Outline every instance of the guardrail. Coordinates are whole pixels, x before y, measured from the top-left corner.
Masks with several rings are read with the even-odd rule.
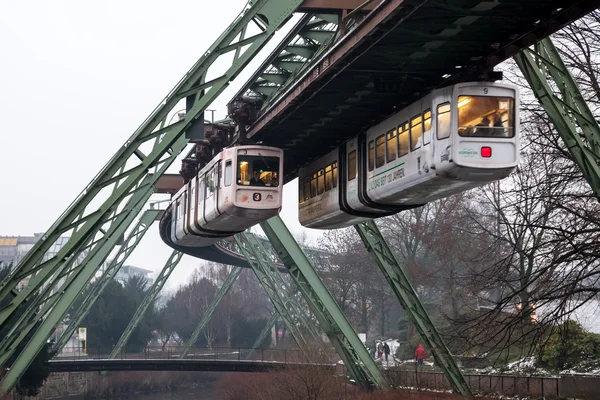
[[[303,363],[321,363],[325,362],[332,363],[338,362],[340,359],[334,349],[311,349],[307,351],[296,348],[248,348],[214,347],[210,348],[202,347],[190,348],[185,359],[212,360],[230,360],[241,361],[245,360],[260,361],[270,361]],[[155,347],[137,348],[125,347],[114,359],[124,360],[129,359],[147,360],[156,359],[169,360],[182,359],[181,355],[185,347],[169,347],[163,348],[158,346]],[[54,357],[55,360],[82,359],[93,359],[97,360],[108,359],[113,348],[97,348],[91,347],[84,352],[82,348],[74,348],[66,347]]]

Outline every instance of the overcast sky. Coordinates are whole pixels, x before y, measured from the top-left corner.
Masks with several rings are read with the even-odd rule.
[[[51,225],[200,56],[229,25],[245,5],[246,0],[229,0],[225,2],[189,1],[122,1],[86,2],[71,0],[0,2],[0,127],[0,235],[30,235],[47,230]],[[155,223],[127,263],[158,272],[172,251],[160,241]],[[297,190],[295,181],[286,186],[282,216],[294,234],[303,234],[297,219]],[[261,60],[256,60],[210,108],[217,110],[215,118],[225,118],[225,104],[255,70]],[[182,283],[201,262],[185,256],[167,284],[172,288]],[[313,242],[321,232],[307,229]],[[181,166],[176,162],[170,172],[177,172]]]

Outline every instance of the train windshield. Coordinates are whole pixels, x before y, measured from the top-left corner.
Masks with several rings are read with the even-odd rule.
[[[460,136],[467,137],[500,137],[509,138],[514,136],[514,99],[506,97],[458,96],[458,129]]]
[[[237,184],[245,186],[269,186],[273,187],[279,185],[279,157],[248,156],[238,155],[238,171]]]

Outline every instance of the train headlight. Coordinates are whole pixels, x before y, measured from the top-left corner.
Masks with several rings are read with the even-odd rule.
[[[481,156],[484,158],[490,158],[492,154],[492,150],[491,147],[490,147],[484,146],[486,147],[481,147],[480,152]]]

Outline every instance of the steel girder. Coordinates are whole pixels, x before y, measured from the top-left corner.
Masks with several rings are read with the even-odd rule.
[[[437,331],[400,264],[395,255],[389,247],[378,228],[375,221],[371,220],[354,226],[355,227],[365,246],[372,255],[398,299],[428,347],[431,348],[436,362],[442,369],[453,387],[454,391],[468,397],[472,397],[471,391],[460,370],[454,361],[441,336]]]
[[[269,103],[271,97],[296,78],[299,72],[305,68],[314,58],[332,43],[337,31],[338,14],[305,14],[261,65],[256,72],[237,93],[233,98],[238,98],[242,96],[258,97]]]
[[[278,313],[274,312],[269,319],[265,325],[265,326],[252,346],[245,359],[250,359],[250,358],[254,352],[260,345],[269,334],[271,330],[275,324],[278,318]]]
[[[261,268],[261,273],[268,275],[274,286],[280,288],[284,296],[284,300],[286,303],[286,307],[290,309],[295,320],[298,326],[305,328],[317,345],[324,345],[319,331],[314,322],[302,306],[300,305],[299,300],[295,295],[292,285],[287,284],[276,266],[277,256],[273,250],[271,258],[270,253],[264,246],[265,243],[269,243],[267,238],[263,239],[254,234],[248,232],[244,234],[252,253],[258,261],[258,255],[262,255],[263,265],[259,263],[255,266]]]
[[[250,264],[257,277],[260,284],[266,292],[272,303],[277,313],[282,319],[286,325],[295,341],[300,348],[308,349],[308,342],[300,329],[299,324],[294,319],[290,304],[294,300],[289,297],[284,295],[284,288],[272,278],[274,274],[271,268],[271,261],[261,245],[257,248],[255,238],[252,242],[253,234],[242,233],[234,236],[235,241],[240,251]]]
[[[129,256],[137,246],[145,234],[160,212],[157,208],[144,211],[137,224],[130,233],[116,255],[104,271],[83,302],[81,306],[78,310],[74,310],[74,315],[71,316],[69,323],[66,329],[58,340],[54,347],[54,351],[60,351],[66,344],[73,333],[78,328],[85,317],[89,312],[95,302],[109,282],[111,281],[123,265]]]
[[[186,357],[190,349],[194,346],[207,323],[210,321],[215,310],[218,306],[223,297],[227,294],[232,287],[242,271],[242,267],[232,267],[226,279],[215,296],[199,322],[197,326],[187,342],[180,356],[181,360]]]
[[[513,57],[540,103],[550,118],[574,160],[581,169],[584,176],[590,185],[596,197],[600,198],[600,128],[596,119],[582,96],[578,87],[563,61],[558,51],[549,37],[538,42],[533,49],[525,49]]]
[[[131,222],[144,206],[145,202],[145,195],[152,192],[153,188],[145,178],[137,193],[132,196],[124,208],[115,218],[100,245],[91,250],[82,263],[72,266],[73,258],[66,264],[67,273],[63,273],[61,278],[56,278],[56,288],[53,283],[44,285],[37,293],[31,293],[26,298],[30,303],[21,317],[12,326],[7,336],[0,341],[0,365],[4,365],[12,355],[18,346],[34,326],[44,319],[49,312],[54,312],[54,306],[60,303],[65,309],[56,310],[57,313],[66,314],[73,301],[110,253]],[[89,278],[82,282],[84,276]],[[43,344],[47,338],[40,343]]]
[[[34,293],[62,266],[64,261],[92,237],[103,237],[114,215],[122,206],[123,200],[132,196],[140,181],[153,169],[150,180],[153,185],[184,148],[188,141],[184,134],[196,127],[197,121],[203,125],[203,112],[206,108],[246,66],[276,31],[292,14],[302,0],[257,0],[248,4],[232,24],[203,55],[192,68],[120,149],[87,187],[41,238],[8,278],[0,286],[0,298],[5,298],[24,277],[31,277],[29,285],[20,292],[5,309],[0,311],[0,324],[4,323],[15,311],[29,293]],[[219,57],[233,51],[235,55],[231,64],[222,75],[205,82],[208,69]],[[53,257],[43,261],[44,255],[59,237],[71,231],[71,236],[65,246]],[[172,123],[168,119],[186,102],[187,112],[182,120]],[[243,35],[250,25],[260,32],[247,38]],[[99,206],[88,207],[94,200],[98,200],[105,199]]]
[[[276,216],[260,224],[284,265],[289,269],[290,274],[300,289],[310,308],[346,366],[352,379],[360,386],[366,388],[373,384],[381,388],[387,387],[384,378],[374,361],[328,290],[299,246],[279,216]]]
[[[111,228],[106,234],[103,245],[94,252],[79,268],[69,276],[64,284],[57,293],[43,300],[43,304],[39,303],[31,306],[41,309],[36,317],[24,326],[14,327],[8,335],[11,343],[2,349],[0,364],[4,365],[8,359],[14,352],[18,343],[22,341],[27,333],[41,321],[31,339],[12,365],[0,384],[1,391],[8,392],[16,383],[43,347],[51,333],[65,316],[75,299],[80,293],[82,289],[90,280],[126,231],[128,227],[140,212],[154,188],[147,183],[145,190],[141,190],[134,194],[117,218]]]
[[[203,112],[208,106],[246,66],[283,23],[291,16],[302,0],[257,0],[250,2],[232,24],[203,55],[169,94],[117,152],[110,161],[41,238],[23,260],[0,285],[0,300],[16,293],[8,305],[0,311],[0,325],[4,324],[23,302],[30,300],[50,279],[51,285],[70,273],[68,261],[82,248],[87,247],[88,253],[86,260],[98,260],[92,253],[96,254],[108,242],[113,242],[113,238],[107,234],[126,209],[124,202],[143,193],[145,202],[153,192],[139,192],[142,180],[147,179],[152,187],[189,142],[185,134],[194,131],[198,123],[203,124]],[[20,367],[29,365],[35,354],[27,350],[17,361],[3,382],[2,389],[9,390],[23,371]],[[233,61],[224,73],[216,78],[205,81],[209,69],[219,57],[234,51]],[[44,259],[44,255],[59,238],[67,233],[71,233],[68,241],[55,256]],[[187,109],[185,117],[174,123],[169,120],[184,103]],[[22,291],[15,292],[15,287],[23,278],[30,278],[29,283]],[[260,32],[250,37],[244,37],[250,24]],[[46,340],[34,335],[41,344]],[[27,346],[32,349],[39,346]]]
[[[173,271],[180,261],[183,255],[184,254],[178,251],[173,251],[157,278],[146,294],[142,302],[138,307],[134,315],[128,325],[125,329],[117,344],[116,344],[108,358],[113,359],[119,354],[126,345],[132,333],[137,327],[145,315],[148,308],[152,305]]]

